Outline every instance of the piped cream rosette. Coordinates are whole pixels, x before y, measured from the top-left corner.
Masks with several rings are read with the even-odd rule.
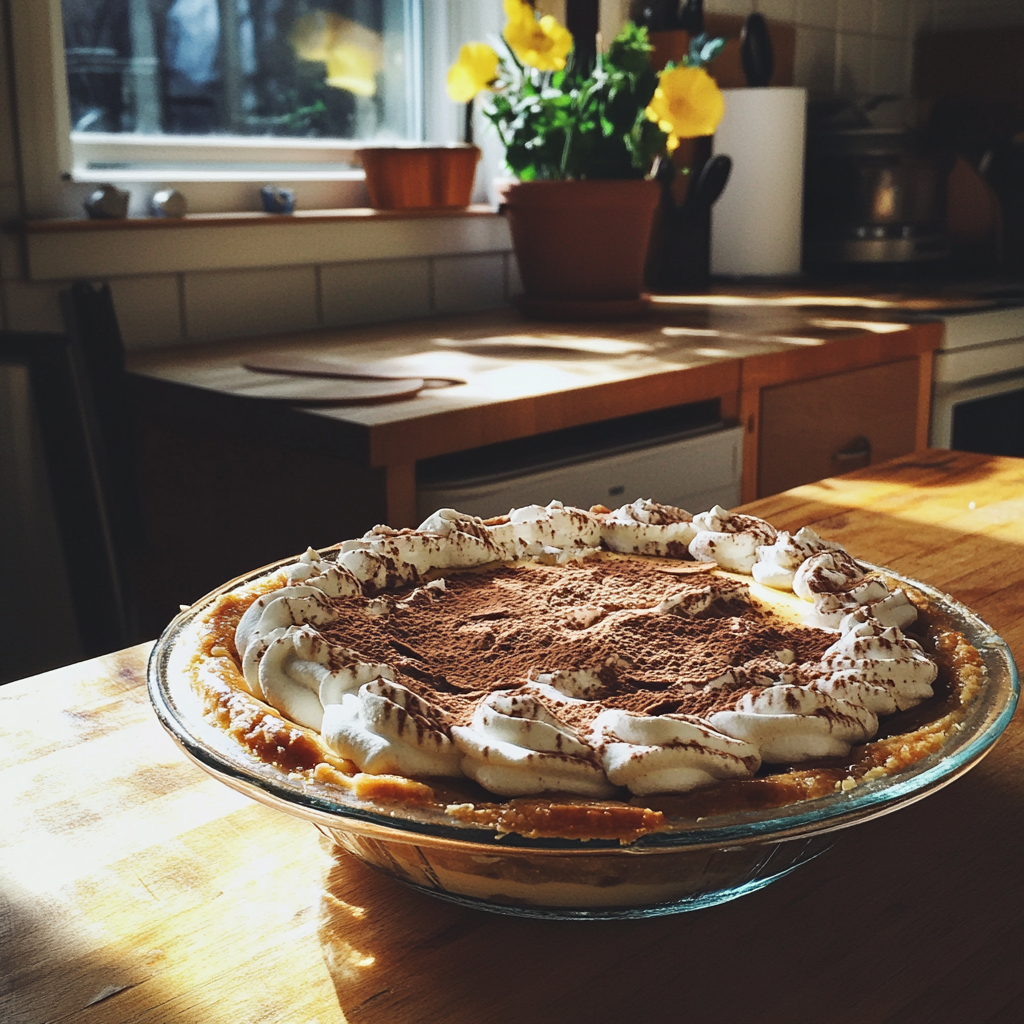
[[[617,510],[586,511],[554,503],[511,510],[508,516],[486,521],[445,508],[412,531],[379,526],[342,546],[333,563],[310,551],[284,570],[284,586],[259,598],[243,615],[235,632],[244,678],[252,694],[301,724],[319,731],[330,748],[366,772],[427,776],[469,776],[494,794],[513,796],[553,791],[593,797],[610,796],[624,788],[637,795],[685,791],[723,779],[751,776],[763,763],[792,763],[823,756],[843,756],[876,734],[879,716],[910,707],[930,696],[937,669],[918,644],[900,632],[916,618],[916,610],[904,592],[870,576],[841,548],[806,528],[790,535],[755,517],[716,507],[698,516],[642,498]],[[397,682],[395,669],[328,642],[316,627],[335,621],[334,599],[362,596],[367,615],[388,615],[398,602],[444,598],[445,572],[529,558],[557,565],[601,551],[680,557],[686,549],[692,557],[780,590],[791,590],[808,602],[807,622],[840,634],[819,662],[794,664],[791,651],[726,673],[751,684],[733,705],[700,718],[682,714],[644,715],[598,705],[603,684],[590,670],[547,672],[539,665],[518,689],[494,691],[480,698],[468,725],[449,725],[437,707]],[[697,615],[714,599],[712,594],[662,602],[648,614]],[[410,582],[415,588],[400,600],[388,592]],[[723,687],[723,676],[704,685],[708,693]]]

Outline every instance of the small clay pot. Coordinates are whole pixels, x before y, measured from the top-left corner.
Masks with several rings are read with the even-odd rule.
[[[363,148],[358,151],[363,164],[371,206],[376,209],[388,210],[397,209],[465,207],[470,202],[480,149],[473,145],[427,146],[395,146]]]
[[[630,180],[536,181],[511,184],[503,195],[526,299],[578,302],[637,300],[643,287],[644,266],[654,217],[660,201],[660,185],[654,180]]]

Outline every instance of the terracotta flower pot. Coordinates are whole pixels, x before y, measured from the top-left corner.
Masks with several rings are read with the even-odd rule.
[[[521,181],[508,186],[503,195],[527,303],[561,302],[571,304],[626,302],[638,300],[642,289],[645,262],[653,220],[660,201],[660,185],[654,180]]]
[[[472,145],[426,146],[399,146],[366,147],[358,151],[363,165],[371,206],[376,209],[439,208],[467,206],[470,202],[477,163],[480,156],[479,148]]]

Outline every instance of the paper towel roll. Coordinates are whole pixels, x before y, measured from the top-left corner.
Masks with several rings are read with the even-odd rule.
[[[725,191],[712,210],[711,247],[711,272],[718,275],[785,276],[800,272],[807,90],[799,88],[765,88],[724,89],[725,112],[714,137],[714,152],[728,154],[733,160],[732,172]]]

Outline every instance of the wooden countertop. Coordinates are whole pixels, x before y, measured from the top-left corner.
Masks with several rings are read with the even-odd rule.
[[[1018,715],[991,754],[965,778],[900,812],[837,834],[834,849],[766,889],[711,910],[645,921],[583,924],[512,919],[458,908],[409,890],[331,849],[312,827],[242,798],[186,761],[155,721],[143,687],[147,645],[0,687],[0,1018],[5,1022],[378,1022],[667,1021],[860,1024],[1018,1021],[1024,997],[1018,962],[1024,931],[1024,891],[1017,834],[1024,805],[1024,730]],[[1024,653],[1024,461],[934,450],[787,492],[748,507],[786,529],[808,524],[862,556],[934,584],[974,607],[1007,639],[1019,663]]]
[[[658,298],[643,320],[597,325],[529,321],[510,310],[353,329],[325,330],[130,355],[130,369],[145,380],[184,385],[222,398],[245,398],[257,376],[241,366],[244,359],[269,352],[378,363],[394,371],[420,376],[460,378],[467,384],[423,391],[411,399],[375,405],[303,408],[302,416],[313,415],[330,424],[352,457],[366,458],[370,466],[386,466],[626,415],[726,395],[734,396],[729,415],[737,416],[736,396],[743,389],[904,359],[934,350],[942,338],[938,323],[900,324],[889,305],[845,308],[819,296]],[[316,396],[318,381],[309,380],[309,395]]]

